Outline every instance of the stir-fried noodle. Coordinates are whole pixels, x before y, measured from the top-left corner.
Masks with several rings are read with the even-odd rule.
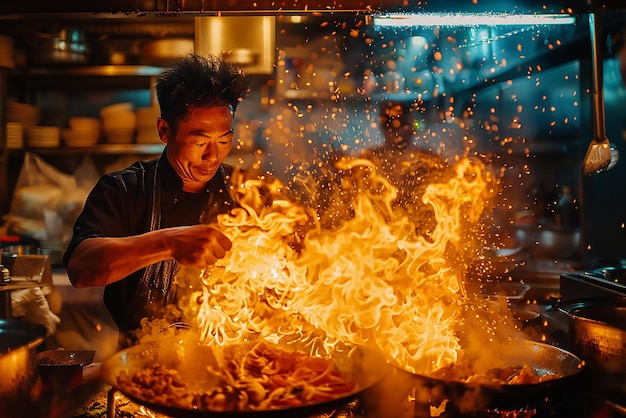
[[[310,357],[304,352],[286,349],[266,341],[261,341],[242,357],[229,359],[226,370],[222,371],[222,384],[216,387],[208,388],[195,387],[185,382],[176,369],[164,367],[158,364],[137,371],[132,375],[121,373],[117,381],[120,390],[129,395],[150,403],[188,409],[223,411],[269,410],[291,408],[315,404],[345,397],[359,389],[357,383],[351,380],[335,369],[332,359],[320,357]]]

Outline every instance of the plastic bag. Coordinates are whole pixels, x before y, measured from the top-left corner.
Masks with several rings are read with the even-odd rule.
[[[57,213],[66,225],[71,227],[82,210],[86,199],[89,193],[98,180],[99,175],[92,159],[88,157],[84,157],[79,166],[74,172],[74,176],[76,188],[62,196],[57,205]]]
[[[60,318],[51,311],[48,302],[43,293],[42,289],[38,287],[18,290],[11,292],[11,299],[12,313],[14,317],[21,317],[26,320],[43,325],[46,328],[48,337],[55,333],[57,326],[60,322]]]
[[[49,221],[51,215],[58,216],[63,222],[61,230],[55,229],[54,237],[62,238],[67,235],[71,235],[72,225],[82,208],[89,192],[98,179],[98,174],[92,161],[89,157],[85,157],[73,175],[61,172],[36,155],[27,152],[16,184],[10,211],[5,218],[7,231],[12,234],[31,237],[40,240],[52,237],[46,229],[45,218]]]

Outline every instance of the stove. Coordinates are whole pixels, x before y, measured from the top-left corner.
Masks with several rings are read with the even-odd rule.
[[[422,387],[416,386],[413,381],[407,382],[406,373],[392,369],[378,385],[370,390],[324,414],[305,417],[312,418],[427,418],[435,417],[448,418],[516,417],[551,418],[557,417],[578,418],[626,418],[626,398],[623,392],[616,393],[605,389],[607,384],[597,380],[596,376],[584,370],[557,390],[535,396],[525,396],[508,399],[503,398],[483,409],[470,412],[462,412],[452,400],[447,399],[443,402]],[[626,275],[619,275],[622,269],[609,268],[589,270],[581,270],[571,262],[538,261],[529,263],[523,268],[513,272],[513,276],[517,276],[532,288],[520,305],[535,310],[543,317],[541,323],[534,324],[525,330],[530,339],[545,342],[569,351],[567,316],[553,306],[558,299],[594,296],[626,296]],[[111,396],[112,392],[101,391],[97,400],[89,404],[90,408],[118,418],[131,415],[123,415],[129,411],[135,411],[138,407],[122,397],[115,402]]]
[[[621,297],[626,296],[626,269],[621,267],[606,267],[589,270],[584,270],[561,274],[560,279],[560,291],[562,299],[570,299],[584,297]]]

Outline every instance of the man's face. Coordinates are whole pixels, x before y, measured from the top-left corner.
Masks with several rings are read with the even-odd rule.
[[[171,125],[160,117],[157,123],[160,139],[167,144],[167,156],[171,165],[183,181],[183,190],[191,192],[200,192],[206,187],[206,183],[214,176],[220,165],[232,149],[233,133],[233,113],[228,106],[194,108],[188,117],[180,121],[177,129],[172,129]]]

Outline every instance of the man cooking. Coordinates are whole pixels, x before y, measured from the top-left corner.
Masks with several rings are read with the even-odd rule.
[[[416,223],[419,233],[428,237],[436,225],[436,219],[430,206],[419,204],[427,186],[442,177],[448,168],[447,163],[439,156],[426,149],[417,146],[418,142],[415,137],[419,122],[416,116],[419,110],[416,101],[408,100],[383,100],[380,105],[378,119],[380,128],[384,138],[384,143],[377,147],[364,150],[362,156],[374,162],[381,173],[393,184],[398,188],[398,195],[395,204],[411,215],[411,219]]]
[[[120,346],[132,344],[132,332],[138,328],[142,318],[154,316],[167,305],[176,302],[176,287],[172,279],[181,265],[203,267],[213,264],[230,250],[231,242],[224,234],[208,225],[207,215],[227,212],[233,204],[229,191],[229,177],[233,169],[222,163],[232,149],[234,115],[238,104],[248,92],[248,80],[239,68],[216,57],[189,54],[161,72],[156,78],[156,95],[161,110],[156,124],[159,139],[167,145],[160,158],[145,162],[137,162],[120,171],[104,175],[92,189],[74,226],[72,239],[64,255],[64,263],[71,283],[76,287],[105,286],[104,302],[120,330]]]

